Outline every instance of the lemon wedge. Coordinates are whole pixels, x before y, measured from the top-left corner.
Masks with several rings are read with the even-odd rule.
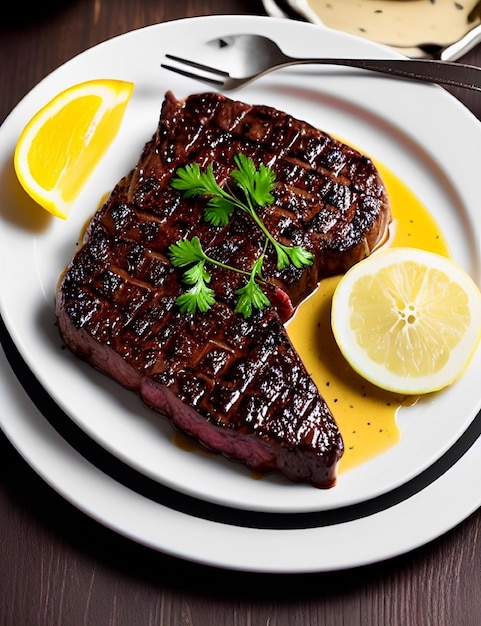
[[[72,86],[57,95],[35,114],[25,127],[17,142],[14,157],[14,165],[17,176],[23,188],[38,204],[55,216],[66,219],[74,201],[116,137],[134,87],[133,83],[111,79],[95,79]]]
[[[441,255],[414,248],[393,248],[376,254],[352,267],[341,279],[334,293],[331,314],[332,329],[339,348],[353,369],[366,379],[381,388],[398,393],[416,395],[436,391],[449,385],[459,378],[471,360],[481,339],[481,293],[469,275],[451,260]]]

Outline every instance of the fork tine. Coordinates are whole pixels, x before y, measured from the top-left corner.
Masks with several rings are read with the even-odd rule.
[[[216,79],[211,77],[206,76],[202,76],[186,70],[182,68],[172,66],[165,64],[161,64],[161,67],[168,70],[173,72],[195,80],[201,81],[216,86],[222,86],[224,82],[220,79]]]
[[[162,63],[161,67],[189,78],[202,81],[215,86],[224,86],[224,79],[229,77],[228,72],[187,59],[170,54],[166,54],[164,57],[185,66],[194,68],[207,73],[212,74],[212,76],[194,73],[184,68]]]
[[[205,65],[198,62],[187,59],[166,53],[165,57],[169,59],[179,63],[185,65],[207,72],[224,77],[228,77],[229,73],[214,67]]]

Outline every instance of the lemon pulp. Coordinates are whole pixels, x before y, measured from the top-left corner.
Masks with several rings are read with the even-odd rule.
[[[424,394],[439,390],[453,383],[465,370],[475,352],[481,336],[481,293],[470,277],[450,259],[418,248],[394,247],[358,263],[347,272],[336,289],[332,304],[332,326],[339,347],[353,368],[369,380],[382,388],[409,394]]]
[[[66,218],[74,201],[112,143],[117,134],[133,89],[133,83],[109,79],[98,79],[75,85],[58,94],[33,116],[20,135],[15,151],[14,162],[17,177],[27,193],[42,207],[58,217]]]
[[[428,268],[425,272],[415,261],[406,261],[402,268],[393,265],[382,268],[375,276],[363,276],[355,284],[349,302],[355,314],[351,314],[351,326],[357,341],[372,361],[380,365],[385,364],[389,371],[397,376],[426,375],[439,372],[447,363],[450,351],[455,347],[470,324],[470,311],[467,295],[460,285],[451,281],[447,274],[435,268]],[[368,290],[377,305],[367,304],[362,296]],[[447,325],[445,321],[446,310],[452,311],[453,324]],[[381,320],[378,311],[383,313]],[[408,356],[415,355],[415,359]]]

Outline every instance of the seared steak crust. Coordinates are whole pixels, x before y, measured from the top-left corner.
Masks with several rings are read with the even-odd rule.
[[[386,193],[378,174],[369,159],[307,124],[269,107],[243,104],[213,93],[194,95],[180,102],[167,92],[156,134],[146,146],[135,168],[117,186],[90,223],[82,246],[60,280],[55,303],[59,329],[67,345],[79,356],[139,394],[146,404],[169,417],[175,425],[213,449],[261,470],[277,469],[293,481],[308,481],[321,488],[335,483],[336,464],[343,452],[342,438],[332,415],[288,339],[283,324],[298,303],[312,291],[322,277],[340,273],[368,254],[383,236],[390,217]],[[179,273],[170,263],[167,253],[170,244],[197,235],[211,257],[247,270],[263,251],[264,237],[247,215],[237,210],[225,228],[214,227],[202,220],[206,199],[185,199],[169,185],[176,168],[194,161],[204,168],[213,161],[216,178],[222,185],[228,182],[234,155],[241,152],[272,168],[278,177],[274,205],[258,212],[274,237],[287,244],[301,245],[313,252],[316,260],[309,268],[277,271],[272,250],[267,255],[263,274],[272,284],[268,293],[273,305],[247,319],[235,313],[234,291],[242,284],[243,275],[213,268],[211,284],[219,300],[207,314],[181,315],[174,301],[184,288]]]

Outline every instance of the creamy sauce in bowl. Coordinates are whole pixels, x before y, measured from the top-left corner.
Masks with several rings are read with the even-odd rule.
[[[478,0],[466,0],[462,1],[446,0],[297,0],[294,5],[305,8],[312,20],[320,21],[326,26],[394,47],[415,47],[421,44],[449,45],[457,41],[481,23],[481,10],[475,10]]]

